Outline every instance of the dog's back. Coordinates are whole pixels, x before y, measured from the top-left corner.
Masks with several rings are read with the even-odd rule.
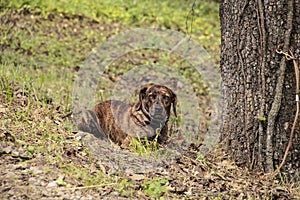
[[[95,106],[95,111],[102,133],[106,135],[108,139],[118,144],[126,146],[129,144],[131,137],[143,139],[144,137],[149,139],[155,136],[156,132],[151,127],[146,124],[144,124],[135,117],[138,115],[135,111],[135,105],[130,105],[120,101],[109,100],[104,102],[100,103]]]
[[[114,101],[110,100],[97,104],[95,107],[95,111],[98,121],[99,124],[102,130],[101,130],[107,137],[108,138],[114,142],[115,142],[120,145],[123,143],[127,136],[126,132],[122,130],[123,129],[119,126],[120,122],[120,119],[123,118],[121,123],[123,123],[129,120],[128,115],[129,107],[128,105],[120,101]]]

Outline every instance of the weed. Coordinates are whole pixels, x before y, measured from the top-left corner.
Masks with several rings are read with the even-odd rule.
[[[152,197],[158,199],[162,199],[161,196],[166,193],[167,193],[168,178],[159,179],[161,178],[155,178],[151,180],[147,180],[144,184],[144,191]]]
[[[195,160],[198,160],[200,162],[205,163],[206,161],[204,156],[199,152],[197,152],[197,159]]]
[[[138,138],[132,138],[131,143],[130,141],[130,146],[133,150],[135,153],[142,154],[150,154],[150,153],[155,151],[159,149],[159,145],[157,141],[156,140],[150,141],[146,138],[147,139],[142,140]]]
[[[121,179],[121,182],[116,186],[116,190],[121,193],[122,196],[131,196],[133,192],[134,188],[132,187],[134,186],[132,182],[131,182],[126,179]]]

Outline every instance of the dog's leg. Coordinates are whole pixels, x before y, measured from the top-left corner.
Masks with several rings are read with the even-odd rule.
[[[159,144],[165,144],[167,142],[168,138],[168,127],[166,123],[163,128],[162,128],[160,132],[157,140]]]
[[[92,134],[98,138],[99,138],[102,140],[107,140],[107,138],[98,123],[96,115],[93,111],[89,110],[84,110],[86,111],[81,111],[81,112],[76,114],[76,117],[75,122],[77,126],[79,131],[87,132]]]

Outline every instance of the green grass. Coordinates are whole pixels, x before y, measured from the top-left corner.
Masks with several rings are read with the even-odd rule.
[[[151,196],[152,197],[156,199],[164,199],[163,196],[167,191],[168,181],[166,178],[160,179],[162,178],[153,178],[155,179],[147,180],[144,184],[145,192]]]
[[[62,0],[1,0],[0,5],[0,19],[1,23],[0,32],[0,99],[8,112],[1,116],[0,123],[15,139],[14,146],[23,149],[23,161],[34,164],[43,163],[49,173],[55,169],[67,176],[63,179],[61,178],[55,179],[59,185],[72,188],[82,184],[85,188],[102,185],[114,185],[116,189],[123,196],[131,197],[134,189],[132,181],[119,175],[109,176],[101,170],[101,166],[95,165],[95,169],[91,171],[91,163],[97,163],[74,137],[73,133],[76,129],[70,120],[69,116],[72,111],[72,104],[71,97],[76,70],[94,47],[98,45],[107,38],[121,31],[137,27],[158,27],[164,29],[172,29],[187,32],[210,52],[213,58],[218,62],[220,37],[218,17],[218,3],[202,0],[197,2],[194,11],[194,16],[189,15],[193,1],[164,1],[154,0],[144,1],[140,0],[132,1]],[[190,78],[199,94],[204,94],[200,77],[194,76],[195,72],[184,68],[188,63],[181,63],[176,56],[168,57],[161,53],[156,51],[157,63],[162,64],[170,64],[174,67],[182,66],[181,73]],[[145,178],[141,188],[141,192],[154,198],[163,198],[167,193],[168,179],[159,179]],[[112,76],[116,76],[121,72],[133,67],[124,62],[125,57],[109,69]],[[139,152],[147,152],[153,149],[151,145],[141,147],[136,144]],[[145,65],[153,52],[145,52]],[[138,52],[129,56],[143,57]],[[77,158],[70,158],[74,151]],[[117,64],[123,64],[118,69]],[[102,97],[106,94],[98,94]]]
[[[125,0],[104,1],[98,0],[84,0],[80,1],[76,0],[72,0],[68,1],[64,0],[58,0],[54,1],[48,0],[32,0],[28,1],[12,0],[3,0],[2,7],[11,8],[19,10],[25,10],[28,12],[39,13],[46,18],[53,13],[63,13],[80,16],[84,16],[102,23],[119,23],[133,27],[156,27],[165,28],[182,31],[191,34],[192,38],[196,39],[205,48],[209,51],[214,59],[218,59],[220,39],[218,4],[213,1],[200,0],[195,2],[193,9],[192,8],[194,1],[185,0],[171,1],[147,0],[149,1],[139,0],[135,1]]]
[[[147,138],[143,141],[142,141],[139,139],[134,138],[131,140],[130,147],[134,152],[139,154],[141,155],[145,154],[149,154],[153,152],[154,152],[159,149],[159,145],[156,140],[152,141],[147,140]]]

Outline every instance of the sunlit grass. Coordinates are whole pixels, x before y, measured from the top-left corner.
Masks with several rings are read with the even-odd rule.
[[[218,60],[220,39],[219,17],[218,10],[218,3],[214,1],[199,0],[194,2],[193,0],[166,1],[152,0],[147,1],[141,0],[134,1],[126,0],[103,1],[99,0],[82,0],[84,1],[72,0],[68,1],[64,0],[35,0],[29,1],[11,0],[7,0],[2,3],[4,7],[12,8],[20,10],[24,9],[30,12],[36,12],[41,13],[42,16],[47,17],[54,12],[63,13],[79,16],[84,16],[102,23],[112,23],[116,22],[125,25],[130,25],[130,27],[154,27],[166,29],[170,29],[182,31],[190,35],[209,51],[214,59]]]

